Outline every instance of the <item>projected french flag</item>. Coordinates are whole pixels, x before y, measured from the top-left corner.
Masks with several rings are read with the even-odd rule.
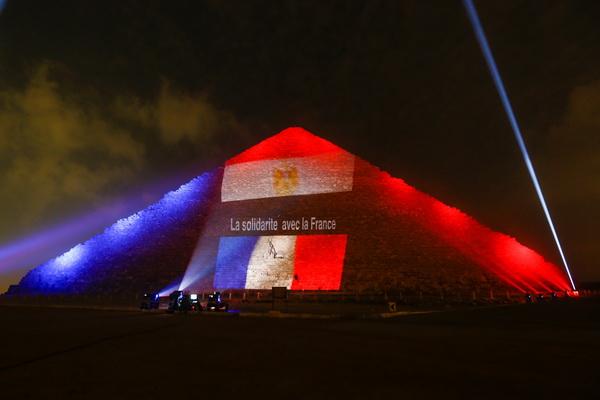
[[[245,289],[270,289],[274,287],[286,287],[293,290],[339,290],[341,284],[342,272],[347,240],[347,235],[276,235],[267,236],[220,237],[214,282],[214,288]]]

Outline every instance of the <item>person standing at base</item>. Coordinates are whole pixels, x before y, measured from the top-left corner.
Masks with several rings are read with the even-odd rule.
[[[187,314],[188,310],[192,309],[191,308],[191,302],[190,295],[182,295],[180,307],[184,314]]]

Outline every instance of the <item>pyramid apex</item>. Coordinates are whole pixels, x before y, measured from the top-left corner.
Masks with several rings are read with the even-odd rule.
[[[326,153],[334,151],[342,151],[342,149],[330,142],[317,136],[306,130],[300,127],[289,127],[277,134],[266,139],[254,146],[232,158],[227,161],[226,165],[269,159],[277,159],[303,157]]]

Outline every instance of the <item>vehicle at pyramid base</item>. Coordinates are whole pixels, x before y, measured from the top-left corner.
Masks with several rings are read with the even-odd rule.
[[[206,311],[224,312],[228,312],[228,303],[224,302],[221,301],[221,297],[220,292],[215,292],[212,294],[208,295],[208,301],[206,307]]]
[[[159,307],[160,300],[159,299],[159,294],[153,293],[145,293],[143,296],[140,306],[140,309],[145,310],[149,310],[158,309]]]
[[[179,311],[187,313],[187,311],[202,311],[201,303],[199,303],[197,294],[186,294],[182,291],[173,291],[169,296],[169,304],[167,309],[167,313],[174,313],[175,311]]]

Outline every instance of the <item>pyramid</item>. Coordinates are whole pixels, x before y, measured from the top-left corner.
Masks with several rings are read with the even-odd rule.
[[[165,292],[175,289],[194,291],[229,290],[263,290],[282,285],[292,290],[329,290],[351,292],[394,292],[414,293],[467,292],[484,289],[516,292],[569,290],[570,286],[562,270],[513,238],[491,230],[459,210],[446,205],[335,145],[300,128],[288,128],[227,161],[223,166],[200,176],[167,195],[157,203],[110,226],[102,233],[28,272],[18,285],[19,293],[57,294],[62,293],[118,293]]]

